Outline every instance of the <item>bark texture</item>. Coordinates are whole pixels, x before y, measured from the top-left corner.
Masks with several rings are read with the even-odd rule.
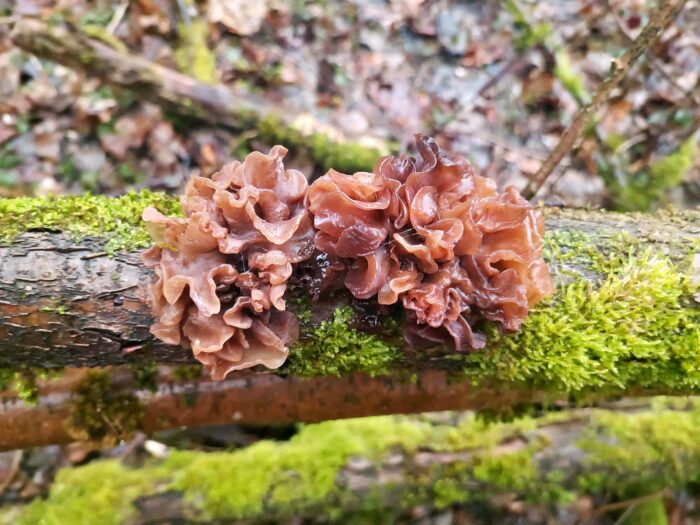
[[[139,402],[138,414],[117,414],[118,419],[134,415],[136,426],[123,433],[107,435],[111,440],[126,439],[136,430],[149,434],[165,429],[238,423],[253,424],[271,424],[322,421],[332,419],[402,413],[464,409],[495,409],[546,400],[545,393],[533,389],[505,389],[487,385],[475,387],[466,382],[450,382],[447,373],[435,370],[417,373],[414,382],[393,378],[373,378],[359,373],[342,377],[284,378],[269,374],[242,373],[233,378],[218,382],[201,379],[179,381],[171,376],[161,378],[155,391],[140,389],[128,372],[113,369],[110,373],[112,395],[129,395],[136,391]],[[75,392],[90,376],[73,369],[65,378],[45,382],[41,385],[37,405],[29,406],[10,392],[0,394],[0,451],[54,444],[62,444],[84,439],[80,429],[70,423],[71,410],[93,410],[101,401],[94,398],[90,404],[76,407]]]
[[[538,418],[483,424],[467,414],[431,414],[415,417],[392,417],[332,422],[304,427],[291,441],[272,443],[266,441],[232,452],[208,453],[172,450],[169,458],[136,468],[118,464],[116,460],[101,461],[59,473],[60,487],[44,502],[33,503],[25,517],[26,523],[39,522],[44,515],[70,522],[70,507],[91,507],[95,492],[85,485],[100,476],[111,490],[111,503],[124,523],[434,523],[430,517],[466,511],[470,523],[557,523],[562,525],[615,523],[621,513],[636,503],[686,488],[692,495],[700,456],[693,429],[699,415],[695,402],[672,407],[654,404],[618,405],[605,410],[571,410]],[[129,489],[134,482],[140,484],[137,491]]]
[[[142,361],[155,361],[161,363],[192,363],[189,350],[163,344],[148,334],[152,319],[147,301],[147,291],[153,273],[141,264],[140,252],[120,252],[110,256],[104,250],[104,241],[95,237],[77,241],[62,233],[28,232],[18,236],[5,246],[0,245],[0,366],[13,367],[107,366]],[[549,209],[545,211],[547,232],[555,246],[558,239],[570,235],[584,236],[592,251],[618,252],[628,245],[617,245],[615,241],[622,234],[659,254],[677,261],[682,269],[693,271],[685,261],[694,250],[700,231],[700,216],[696,213],[661,215],[624,214],[570,210]],[[550,262],[553,274],[560,281],[583,279],[595,283],[601,276],[591,269],[590,260],[564,257],[555,252]],[[313,321],[317,323],[332,317],[334,304],[313,305]],[[368,316],[363,329],[371,330],[378,320]],[[629,290],[632,300],[644,301],[645,297],[634,297],[635,290]],[[350,303],[361,313],[359,303]],[[290,303],[291,310],[299,307]]]

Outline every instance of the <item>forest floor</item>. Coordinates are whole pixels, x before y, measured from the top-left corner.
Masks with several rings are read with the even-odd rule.
[[[497,1],[477,2],[407,0],[283,1],[210,0],[205,2],[140,0],[132,2],[24,0],[15,4],[0,0],[0,79],[0,195],[92,192],[114,194],[145,187],[177,192],[192,173],[211,173],[227,161],[255,148],[264,148],[253,130],[228,130],[184,120],[80,73],[29,55],[11,44],[9,34],[13,17],[30,16],[65,24],[105,42],[207,82],[220,82],[240,92],[253,93],[280,104],[302,124],[306,115],[314,115],[339,133],[379,136],[408,149],[416,132],[434,134],[444,147],[467,156],[484,174],[522,189],[556,143],[564,127],[647,21],[651,4],[634,0],[578,0],[566,2]],[[646,209],[660,201],[684,207],[700,202],[700,169],[687,158],[678,166],[658,165],[658,161],[677,151],[699,125],[700,1],[690,0],[672,25],[633,70],[587,130],[580,145],[549,179],[539,197],[570,206],[597,205],[627,209]],[[308,159],[296,157],[292,162],[310,174]]]
[[[541,164],[580,105],[585,103],[611,66],[647,22],[651,3],[637,0],[572,0],[568,2],[420,0],[276,0],[132,1],[0,0],[0,197],[92,192],[114,195],[143,188],[179,192],[191,174],[211,174],[229,160],[271,145],[260,142],[255,130],[232,130],[183,119],[87,75],[32,56],[13,46],[9,36],[13,20],[26,16],[69,25],[112,45],[207,82],[219,82],[241,92],[251,92],[282,105],[301,122],[312,114],[340,133],[378,136],[410,150],[414,132],[433,134],[446,149],[466,155],[482,173],[494,178],[502,188],[510,183],[522,189]],[[700,115],[700,0],[689,0],[681,14],[618,88],[577,147],[550,178],[538,197],[554,204],[645,210],[657,206],[695,207],[700,201],[700,156],[693,154]],[[57,469],[103,457],[131,458],[150,453],[143,435],[103,452],[85,444],[0,453],[0,501],[16,505],[46,494]],[[199,450],[228,450],[271,437],[286,440],[296,428],[245,428],[234,426],[166,433],[150,441]],[[470,518],[453,512],[431,519],[435,523],[473,523]],[[293,154],[292,165],[311,174],[311,160]],[[522,523],[523,506],[513,509],[513,523]]]

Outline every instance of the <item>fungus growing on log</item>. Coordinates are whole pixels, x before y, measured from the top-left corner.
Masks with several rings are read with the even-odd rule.
[[[435,342],[452,339],[456,350],[462,352],[485,347],[485,337],[471,329],[478,318],[498,321],[506,332],[518,330],[532,305],[554,291],[549,271],[542,257],[543,218],[512,186],[499,194],[493,181],[477,175],[465,158],[445,156],[432,138],[417,134],[416,140],[420,158],[388,156],[380,160],[373,173],[343,174],[332,170],[309,186],[307,201],[317,231],[315,239],[317,248],[345,261],[347,272],[344,285],[360,300],[376,296],[379,304],[392,304],[400,299],[407,312],[406,336],[409,341],[420,339]]]
[[[253,151],[243,162],[232,162],[210,178],[193,177],[182,200],[184,218],[166,217],[150,206],[142,214],[157,244],[144,254],[144,262],[155,269],[157,279],[151,289],[152,308],[158,321],[150,328],[154,335],[167,343],[187,345],[217,380],[231,372],[261,364],[275,369],[284,363],[290,345],[298,339],[299,323],[295,315],[284,310],[286,284],[296,265],[315,254],[329,264],[334,281],[339,278],[356,298],[390,306],[400,300],[406,312],[405,338],[411,345],[451,341],[459,353],[485,347],[485,337],[472,329],[479,318],[499,322],[504,331],[518,331],[530,307],[554,291],[550,275],[542,256],[543,219],[512,186],[500,194],[491,180],[478,176],[465,158],[445,156],[432,138],[416,135],[419,157],[391,156],[381,159],[373,171],[346,175],[332,169],[309,186],[302,172],[284,169],[282,160],[288,150],[275,145],[268,155]]]
[[[253,151],[243,162],[232,162],[210,178],[193,177],[188,184],[182,202],[184,218],[165,217],[152,207],[146,208],[142,216],[157,244],[144,254],[144,263],[155,268],[157,279],[151,290],[152,308],[157,319],[150,331],[165,343],[190,345],[196,358],[205,365],[215,379],[223,379],[229,372],[261,364],[269,368],[277,368],[285,362],[289,347],[298,337],[298,322],[295,315],[285,311],[284,293],[293,265],[309,257],[313,249],[313,226],[303,203],[307,188],[306,178],[297,170],[285,170],[282,160],[287,151],[283,146],[275,146],[268,155]]]

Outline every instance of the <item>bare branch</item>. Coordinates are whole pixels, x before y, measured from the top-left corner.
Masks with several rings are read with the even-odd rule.
[[[581,107],[574,116],[572,121],[562,135],[559,142],[523,191],[523,195],[529,199],[533,198],[544,185],[551,174],[574,146],[584,128],[590,121],[604,102],[608,99],[612,91],[626,76],[639,57],[646,53],[653,43],[669,25],[686,2],[686,0],[679,0],[675,2],[667,0],[660,3],[659,7],[650,14],[649,22],[620,59],[614,60],[611,65],[611,70],[607,77],[601,82],[589,103]]]

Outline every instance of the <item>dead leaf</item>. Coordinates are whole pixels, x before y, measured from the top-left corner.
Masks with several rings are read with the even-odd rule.
[[[263,21],[267,15],[269,10],[267,1],[263,0],[254,1],[246,0],[210,0],[208,8],[208,20],[212,23],[221,23],[230,31],[236,34],[243,36],[251,35],[259,31]]]

